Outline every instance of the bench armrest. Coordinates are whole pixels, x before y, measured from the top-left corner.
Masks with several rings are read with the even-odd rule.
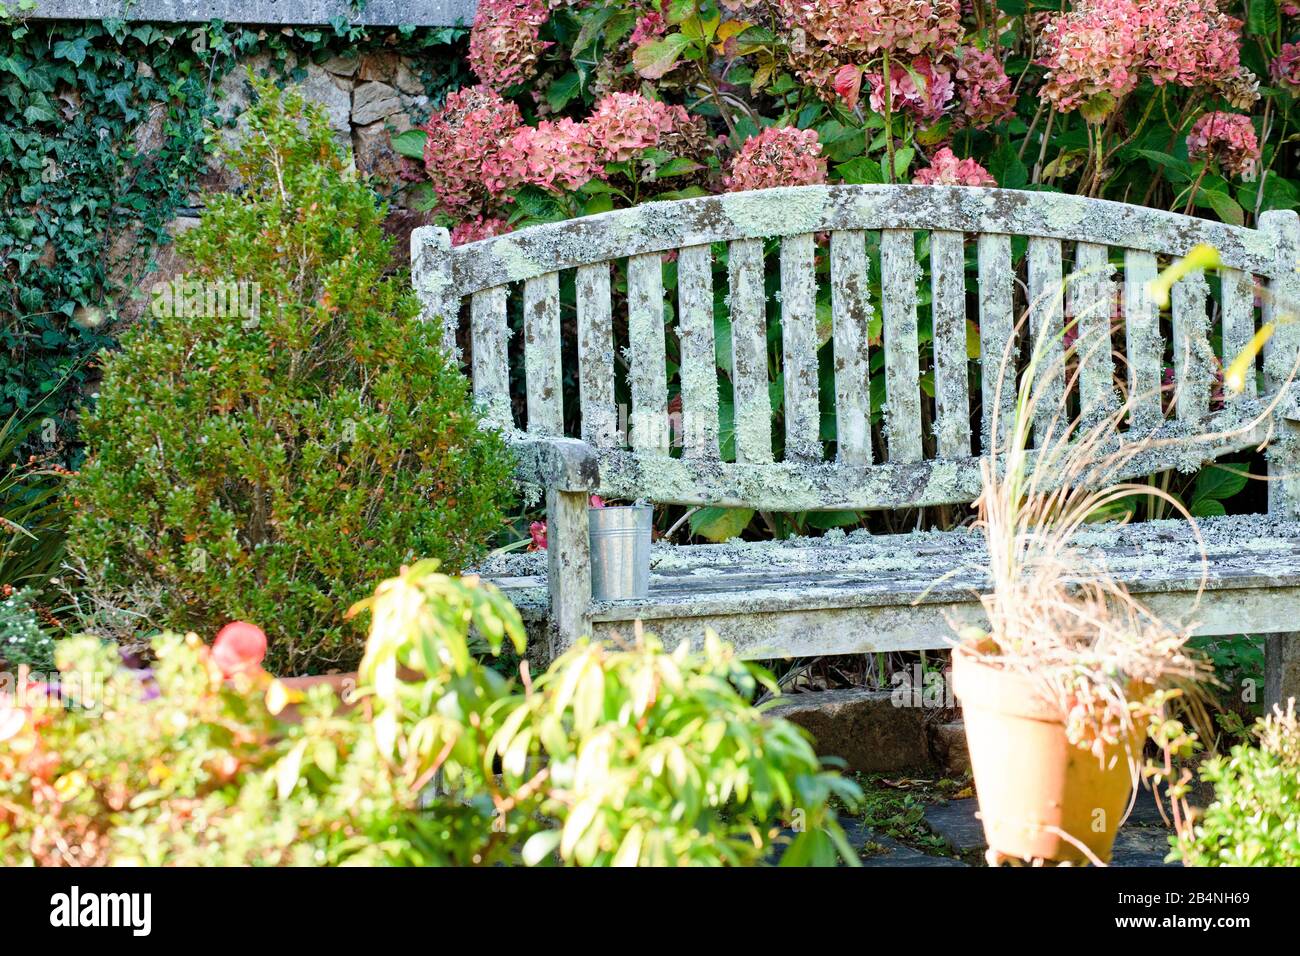
[[[586,442],[574,438],[521,435],[508,438],[508,444],[516,459],[516,474],[524,481],[550,489],[567,492],[587,492],[595,490],[599,481],[599,463],[595,449]]]

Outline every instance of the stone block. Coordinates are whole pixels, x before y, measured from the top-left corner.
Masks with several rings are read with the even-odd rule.
[[[809,731],[815,737],[818,754],[843,758],[849,770],[861,772],[889,772],[926,766],[930,762],[923,709],[895,706],[891,692],[852,688],[794,695],[784,699],[767,713],[788,719]]]

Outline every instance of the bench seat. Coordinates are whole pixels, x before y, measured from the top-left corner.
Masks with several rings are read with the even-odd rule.
[[[650,594],[647,600],[593,603],[589,611],[596,635],[627,634],[636,618],[671,645],[683,639],[697,641],[710,626],[750,658],[797,656],[948,647],[953,634],[949,621],[979,622],[978,594],[987,587],[985,547],[978,531],[962,530],[885,535],[831,533],[817,538],[686,546],[656,545],[653,550]],[[1184,621],[1204,636],[1274,632],[1300,624],[1300,522],[1260,514],[1202,519],[1198,525],[1207,562],[1202,564],[1202,546],[1187,522],[1174,520],[1091,526],[1079,535],[1078,546],[1092,559],[1103,563],[1153,610],[1172,625]],[[485,563],[477,571],[503,589],[530,622],[545,623],[548,605],[545,553],[503,555]],[[1204,582],[1200,604],[1190,602]]]

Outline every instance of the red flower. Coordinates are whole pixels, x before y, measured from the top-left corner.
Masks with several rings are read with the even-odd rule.
[[[226,625],[216,636],[212,650],[212,658],[227,678],[243,673],[258,671],[267,651],[267,639],[265,633],[255,625],[239,620]]]
[[[545,521],[535,521],[530,526],[529,531],[532,542],[529,547],[529,550],[535,551],[547,549],[547,526]]]

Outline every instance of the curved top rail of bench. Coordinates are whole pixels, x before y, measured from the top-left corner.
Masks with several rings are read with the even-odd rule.
[[[786,187],[654,203],[531,228],[451,249],[451,283],[457,297],[491,288],[590,263],[719,242],[848,229],[950,230],[974,234],[1006,234],[1081,241],[1180,257],[1200,242],[1216,247],[1224,265],[1262,276],[1276,271],[1274,241],[1264,232],[1129,204],[1056,193],[975,187],[896,185]]]

